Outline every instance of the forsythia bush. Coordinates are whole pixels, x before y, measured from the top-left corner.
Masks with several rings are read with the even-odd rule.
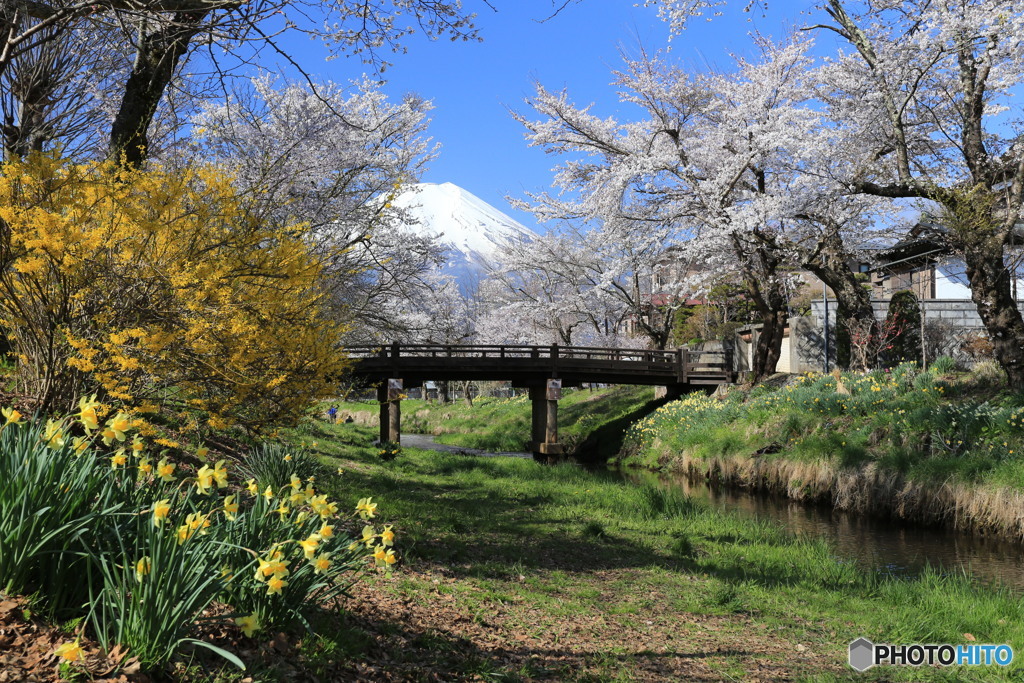
[[[292,420],[312,401],[326,394],[345,363],[337,352],[340,329],[325,316],[318,286],[322,265],[310,250],[303,226],[273,229],[251,214],[224,174],[213,168],[126,170],[111,163],[76,165],[39,155],[25,161],[0,166],[0,322],[14,349],[21,389],[35,399],[42,410],[69,409],[68,398],[94,392],[142,410],[154,409],[156,398],[199,411],[214,429],[235,422],[256,426]]]

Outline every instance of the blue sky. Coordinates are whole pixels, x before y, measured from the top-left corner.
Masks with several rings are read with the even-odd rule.
[[[553,10],[549,0],[493,0],[498,12],[470,0],[466,4],[476,9],[483,43],[429,41],[418,35],[407,40],[408,53],[390,56],[393,66],[383,74],[385,92],[395,97],[411,90],[434,103],[429,134],[442,145],[440,154],[422,180],[429,182],[454,182],[532,228],[542,231],[529,214],[512,210],[503,197],[549,188],[558,159],[526,145],[523,128],[508,115],[508,107],[530,113],[523,100],[532,93],[535,80],[552,89],[567,88],[572,100],[581,106],[593,102],[595,115],[629,117],[630,112],[617,101],[611,71],[621,65],[621,52],[636,56],[641,46],[650,53],[668,46],[668,27],[657,18],[656,8],[634,7],[630,0],[585,0],[568,6],[555,16],[542,22]],[[685,33],[671,42],[671,55],[681,63],[699,70],[709,64],[729,68],[729,52],[748,52],[750,30],[778,37],[811,5],[811,0],[781,1],[772,3],[769,12],[742,13],[743,1],[726,8],[726,15],[711,22],[697,19]],[[327,62],[315,43],[296,44],[296,59],[315,77],[341,82],[357,78],[368,68],[356,58],[344,57]]]

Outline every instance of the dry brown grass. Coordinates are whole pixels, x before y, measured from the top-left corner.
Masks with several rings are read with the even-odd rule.
[[[668,469],[685,472],[691,478],[709,480],[718,484],[772,492],[797,501],[827,503],[840,510],[891,517],[916,523],[939,524],[1017,539],[1024,539],[1024,492],[1006,487],[995,488],[945,483],[934,485],[909,480],[896,472],[879,468],[873,463],[857,468],[842,468],[829,461],[810,462],[774,457],[745,457],[741,456],[702,458],[686,452],[662,460]]]

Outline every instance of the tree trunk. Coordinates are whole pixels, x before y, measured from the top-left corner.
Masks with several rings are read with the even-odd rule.
[[[472,407],[473,403],[471,391],[471,383],[472,382],[468,381],[463,382],[464,398],[465,402],[468,407]]]
[[[805,260],[804,266],[825,283],[834,294],[837,306],[836,319],[836,362],[841,368],[849,368],[854,357],[851,338],[861,338],[861,343],[868,340],[877,327],[869,293],[863,286],[849,266],[849,256],[843,247],[841,237],[836,233],[829,233],[822,240],[817,251]],[[876,363],[869,346],[857,349],[862,362],[872,366]]]
[[[774,372],[781,355],[781,349],[788,317],[787,296],[777,271],[782,257],[767,241],[762,241],[752,252],[746,249],[738,237],[734,236],[734,247],[742,262],[741,268],[747,290],[759,313],[763,326],[755,348],[752,361],[753,381],[757,382]]]
[[[1004,263],[1004,248],[995,237],[974,242],[964,249],[964,258],[973,301],[984,324],[993,347],[995,357],[1007,375],[1010,387],[1018,388],[1024,386],[1024,321],[1011,292],[1010,274]]]
[[[763,326],[755,347],[753,361],[754,383],[773,373],[781,356],[781,349],[788,317],[787,312],[784,307],[782,310],[761,310]]]
[[[116,159],[122,158],[125,165],[133,167],[142,163],[149,153],[147,132],[163,95],[192,39],[201,30],[207,11],[180,12],[164,25],[147,33],[144,27],[140,38],[135,61],[125,87],[124,94],[111,129],[110,156]]]

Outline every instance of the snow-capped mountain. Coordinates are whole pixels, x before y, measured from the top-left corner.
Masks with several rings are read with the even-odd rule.
[[[449,262],[444,270],[456,276],[460,283],[467,284],[482,274],[486,262],[492,259],[499,246],[511,240],[536,236],[533,232],[501,211],[462,188],[452,183],[418,183],[394,200],[394,206],[408,210],[415,221],[409,228],[421,234],[435,234],[443,245],[449,248]]]

